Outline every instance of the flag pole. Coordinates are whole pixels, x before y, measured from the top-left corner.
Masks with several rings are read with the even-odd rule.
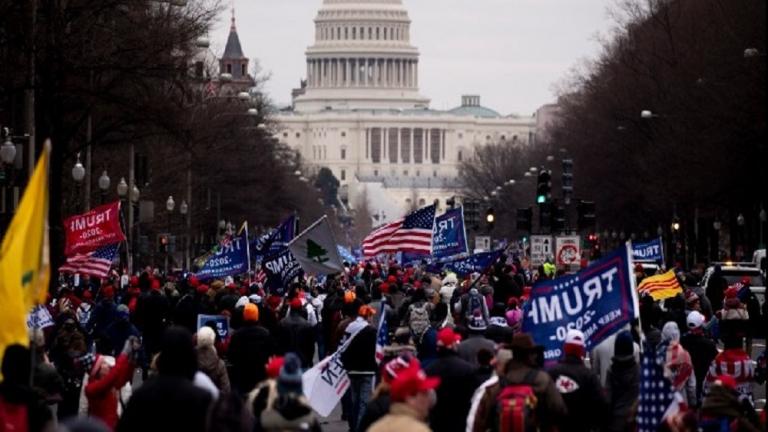
[[[244,222],[244,226],[246,241],[246,246],[248,269],[248,274],[247,278],[249,289],[251,284],[251,273],[252,269],[251,264],[250,243],[249,236],[247,220]]]

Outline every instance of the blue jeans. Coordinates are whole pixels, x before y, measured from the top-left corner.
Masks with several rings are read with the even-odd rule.
[[[350,430],[354,432],[358,430],[358,426],[363,416],[373,390],[373,375],[354,375],[350,374],[350,388],[348,392],[349,398],[349,409],[347,412],[347,419]]]

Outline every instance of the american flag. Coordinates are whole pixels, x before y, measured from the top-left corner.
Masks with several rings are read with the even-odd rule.
[[[382,253],[407,252],[419,252],[431,254],[432,240],[432,232],[435,215],[435,206],[431,205],[416,211],[399,220],[383,226],[375,230],[366,237],[362,243],[364,255],[369,258]]]
[[[58,271],[66,273],[75,273],[99,277],[106,277],[118,252],[119,247],[119,243],[109,245],[84,254],[77,254],[68,258],[65,264]]]
[[[379,324],[377,334],[377,338],[375,352],[375,357],[377,364],[380,364],[384,357],[384,347],[389,344],[389,334],[387,318],[385,311],[385,304],[382,300],[379,315]]]
[[[655,349],[647,345],[643,354],[641,370],[638,415],[637,413],[638,432],[656,432],[664,417],[670,414],[670,409],[676,406],[676,399],[672,384],[663,374],[663,369],[666,358],[667,343],[662,343]]]

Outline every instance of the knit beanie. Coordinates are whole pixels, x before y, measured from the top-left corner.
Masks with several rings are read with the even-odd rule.
[[[663,326],[662,333],[662,341],[668,341],[679,342],[680,338],[680,331],[677,323],[673,321],[669,321]]]
[[[301,395],[303,392],[301,362],[298,356],[294,353],[287,353],[284,358],[284,363],[280,371],[277,381],[278,394],[282,395],[293,394]]]
[[[563,349],[566,356],[572,356],[582,358],[585,356],[585,336],[580,330],[571,329],[567,331]]]
[[[614,349],[614,357],[620,360],[628,359],[634,355],[634,342],[632,336],[630,332],[625,330],[618,334],[615,340]]]

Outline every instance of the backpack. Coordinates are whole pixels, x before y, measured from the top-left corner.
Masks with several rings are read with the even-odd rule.
[[[533,432],[538,429],[535,417],[535,412],[538,401],[533,389],[532,384],[538,371],[532,369],[525,377],[522,383],[510,384],[504,380],[500,381],[500,385],[501,389],[496,399],[497,432]]]
[[[10,403],[0,396],[0,432],[12,431],[17,432],[26,432],[29,430],[28,425],[28,415],[27,406],[22,404],[14,404]]]
[[[414,304],[409,307],[409,318],[408,316],[409,327],[416,339],[420,340],[424,333],[428,330],[430,325],[429,312],[427,309],[427,303],[423,302],[420,306]]]
[[[465,317],[467,323],[471,322],[472,318],[476,316],[480,316],[485,320],[487,315],[484,313],[485,307],[485,299],[482,295],[477,292],[469,292],[467,300],[467,308],[464,312]]]

